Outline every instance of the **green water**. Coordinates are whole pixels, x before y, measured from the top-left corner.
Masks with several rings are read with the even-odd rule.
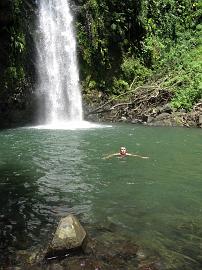
[[[166,269],[202,269],[202,198],[201,194],[202,186],[202,168],[201,164],[202,148],[202,131],[198,129],[168,128],[155,128],[132,125],[115,125],[111,127],[85,130],[54,130],[20,129],[0,131],[0,224],[1,228],[0,259],[5,263],[17,250],[28,249],[44,244],[50,237],[50,233],[61,217],[69,213],[75,214],[89,228],[114,226],[116,234],[123,233],[125,237],[134,241],[152,255],[161,257]],[[114,158],[107,160],[101,159],[105,155],[116,152],[122,145],[126,146],[129,152],[149,156],[148,160],[130,157],[122,159]]]

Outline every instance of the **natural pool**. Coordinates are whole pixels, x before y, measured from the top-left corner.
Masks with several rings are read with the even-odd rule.
[[[113,224],[117,234],[121,233],[127,238],[134,241],[152,255],[159,256],[163,262],[163,269],[192,270],[198,270],[202,268],[202,168],[201,164],[202,148],[202,131],[198,129],[174,128],[156,128],[124,124],[118,124],[111,127],[106,127],[77,130],[52,130],[25,128],[0,131],[0,257],[1,265],[11,264],[16,251],[43,245],[49,239],[54,227],[62,217],[69,213],[75,214],[83,224],[87,226],[90,234],[99,226],[108,227]],[[102,160],[103,156],[117,151],[121,145],[125,145],[129,152],[150,156],[148,160],[130,157],[122,159],[114,158],[107,160]]]

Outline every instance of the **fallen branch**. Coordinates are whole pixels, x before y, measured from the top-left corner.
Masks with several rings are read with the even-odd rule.
[[[132,104],[132,102],[127,102],[129,103],[120,103],[115,105],[111,107],[111,110],[115,109],[115,108],[120,106],[127,105],[127,106]]]
[[[134,89],[133,89],[130,91],[128,91],[117,96],[111,99],[102,105],[88,113],[87,115],[94,114],[99,112],[100,114],[99,110],[103,108],[107,105],[123,96],[128,95],[132,93],[137,92],[139,90],[153,90],[159,88],[159,86],[155,85],[149,86],[151,85],[146,85],[142,86],[139,86]],[[132,88],[132,84],[133,84],[132,82],[131,86]]]
[[[115,105],[110,108],[106,109],[99,111],[101,110],[97,111],[91,112],[91,114],[99,113],[108,112],[113,110],[118,107],[128,105],[126,106],[131,105],[133,104],[130,102],[128,103],[120,103]]]

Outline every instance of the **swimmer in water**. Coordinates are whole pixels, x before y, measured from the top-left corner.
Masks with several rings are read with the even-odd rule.
[[[102,158],[104,159],[108,159],[114,156],[117,156],[119,158],[123,158],[127,156],[137,157],[145,159],[147,159],[150,157],[146,157],[135,154],[128,153],[126,147],[122,147],[124,146],[120,147],[120,151],[117,153],[111,154],[105,157]]]

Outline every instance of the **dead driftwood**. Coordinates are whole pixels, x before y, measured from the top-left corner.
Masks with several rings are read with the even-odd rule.
[[[128,91],[109,100],[100,106],[89,112],[88,115],[94,114],[98,114],[115,111],[119,110],[122,111],[128,111],[132,110],[136,112],[137,115],[140,115],[144,112],[149,108],[157,106],[166,104],[167,103],[171,100],[172,94],[168,89],[164,88],[163,88],[159,85],[143,85],[145,86],[140,86],[132,90]],[[120,100],[124,100],[121,103]],[[117,117],[117,113],[116,111],[116,115]]]

